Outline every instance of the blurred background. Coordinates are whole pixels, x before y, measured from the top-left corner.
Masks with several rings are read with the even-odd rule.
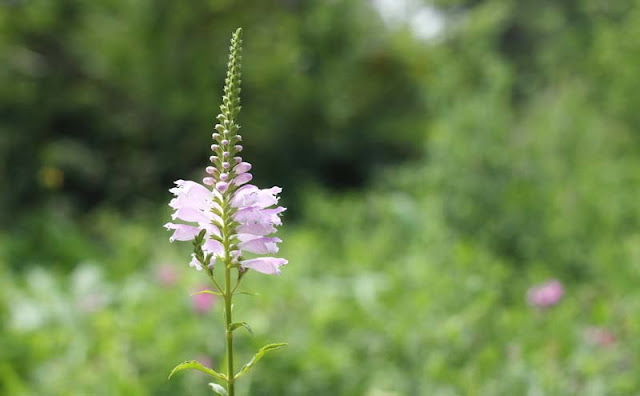
[[[223,365],[222,310],[216,299],[189,296],[207,285],[205,277],[188,267],[190,244],[170,244],[162,225],[169,220],[169,189],[175,179],[200,179],[207,162],[211,131],[220,104],[230,33],[239,26],[244,28],[243,110],[240,116],[245,144],[243,157],[254,164],[254,180],[259,187],[282,186],[286,212],[281,255],[290,261],[279,278],[251,274],[245,287],[261,295],[237,297],[235,316],[250,323],[256,336],[238,333],[239,361],[246,361],[263,343],[286,341],[291,345],[266,357],[239,386],[239,395],[639,395],[640,387],[640,3],[630,0],[343,0],[210,0],[181,2],[166,0],[1,0],[0,5],[0,353],[0,395],[209,395],[206,376],[186,371],[167,381],[168,372],[180,361],[195,359],[217,368]]]

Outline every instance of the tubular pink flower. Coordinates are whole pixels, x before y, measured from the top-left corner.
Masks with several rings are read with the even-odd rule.
[[[261,237],[255,238],[255,235],[245,234],[239,234],[238,236],[241,240],[243,236],[252,238],[238,243],[238,247],[242,250],[257,254],[266,254],[277,253],[279,249],[277,243],[281,242],[280,238],[272,237]]]
[[[176,240],[181,241],[186,241],[191,240],[200,232],[199,228],[183,224],[166,223],[164,226],[167,230],[174,230],[173,235],[169,239],[171,243]]]
[[[252,269],[259,272],[266,274],[270,274],[279,275],[281,271],[280,271],[279,267],[287,264],[288,262],[286,259],[269,257],[264,257],[260,258],[252,259],[240,261],[241,267],[248,269]]]
[[[240,186],[247,183],[247,182],[251,181],[253,177],[252,174],[248,173],[243,173],[241,174],[236,176],[233,181],[237,186]]]
[[[246,162],[241,162],[233,168],[234,172],[239,175],[240,174],[247,172],[252,168],[252,165],[250,163]]]

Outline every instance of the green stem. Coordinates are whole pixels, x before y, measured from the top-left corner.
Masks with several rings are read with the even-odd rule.
[[[233,334],[231,326],[232,322],[232,301],[233,291],[231,287],[231,269],[226,262],[225,269],[225,307],[226,329],[226,341],[227,363],[227,378],[228,376],[227,390],[228,396],[234,396],[234,379],[233,356]]]

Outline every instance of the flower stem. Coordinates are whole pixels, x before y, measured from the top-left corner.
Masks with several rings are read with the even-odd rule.
[[[226,333],[227,373],[228,380],[227,385],[227,390],[228,396],[234,396],[234,379],[233,356],[233,340],[232,319],[232,301],[233,291],[231,287],[231,269],[228,264],[225,267],[225,303]]]

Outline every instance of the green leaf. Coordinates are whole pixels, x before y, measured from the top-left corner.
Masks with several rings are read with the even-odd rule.
[[[208,374],[216,378],[220,379],[224,381],[228,381],[227,376],[223,374],[218,373],[212,369],[206,367],[200,363],[196,361],[185,361],[174,368],[169,375],[169,379],[176,373],[185,369],[195,369]]]
[[[288,344],[286,343],[275,343],[273,344],[269,344],[260,348],[260,349],[247,364],[245,364],[239,372],[234,376],[234,380],[236,380],[248,372],[267,352],[280,348]]]
[[[252,336],[253,334],[252,330],[250,327],[247,322],[238,322],[231,324],[231,329],[232,331],[238,328],[239,327],[244,327]]]
[[[219,296],[223,296],[223,294],[222,293],[209,290],[203,290],[191,294],[190,296],[192,296],[200,294],[213,294]]]
[[[218,384],[214,383],[210,383],[208,384],[218,395],[222,396],[226,396],[228,395],[226,389],[222,386]]]
[[[261,295],[259,293],[243,291],[240,291],[235,294],[241,294],[248,295],[257,296]]]

